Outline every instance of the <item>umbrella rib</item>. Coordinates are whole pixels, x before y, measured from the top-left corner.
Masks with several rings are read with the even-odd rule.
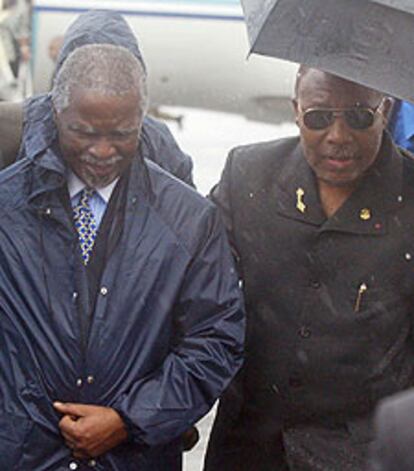
[[[278,6],[280,6],[280,1],[277,0],[265,15],[265,19],[261,25],[260,28],[257,29],[258,33],[257,32],[256,36],[251,44],[249,54],[253,51],[257,43],[258,39],[260,35],[260,31],[264,28],[266,24],[269,20],[271,15],[275,13]]]

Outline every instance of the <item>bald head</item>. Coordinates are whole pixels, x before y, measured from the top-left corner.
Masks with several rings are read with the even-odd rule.
[[[340,90],[344,87],[350,87],[359,88],[361,92],[369,95],[373,95],[380,98],[384,96],[381,92],[364,86],[359,84],[324,71],[306,66],[307,65],[302,64],[299,68],[296,77],[294,93],[295,93],[295,99],[297,100],[301,91],[303,82],[307,84],[309,78],[311,78],[311,87],[313,83],[312,78],[316,76],[323,77],[327,81],[331,83]]]

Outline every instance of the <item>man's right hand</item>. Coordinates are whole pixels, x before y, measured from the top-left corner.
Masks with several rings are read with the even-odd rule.
[[[63,416],[59,423],[59,427],[67,445],[73,452],[74,458],[83,459],[100,456],[118,445],[127,439],[127,432],[123,421],[120,416],[114,409],[100,406],[80,404],[55,402],[54,406],[56,410],[63,414]]]

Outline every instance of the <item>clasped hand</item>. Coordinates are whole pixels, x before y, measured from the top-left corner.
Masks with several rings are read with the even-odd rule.
[[[60,430],[65,440],[66,445],[71,449],[75,458],[82,459],[95,458],[105,453],[118,445],[127,439],[127,433],[124,422],[118,413],[113,408],[98,406],[73,403],[68,403],[54,402],[55,409],[63,415],[59,423]]]

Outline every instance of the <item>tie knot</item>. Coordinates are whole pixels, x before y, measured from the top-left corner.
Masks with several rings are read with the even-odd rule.
[[[96,190],[92,188],[88,188],[86,186],[83,190],[83,193],[89,197],[92,197],[96,192]]]
[[[79,202],[80,200],[80,204],[88,204],[91,198],[95,195],[96,191],[95,189],[85,187],[81,192]]]

